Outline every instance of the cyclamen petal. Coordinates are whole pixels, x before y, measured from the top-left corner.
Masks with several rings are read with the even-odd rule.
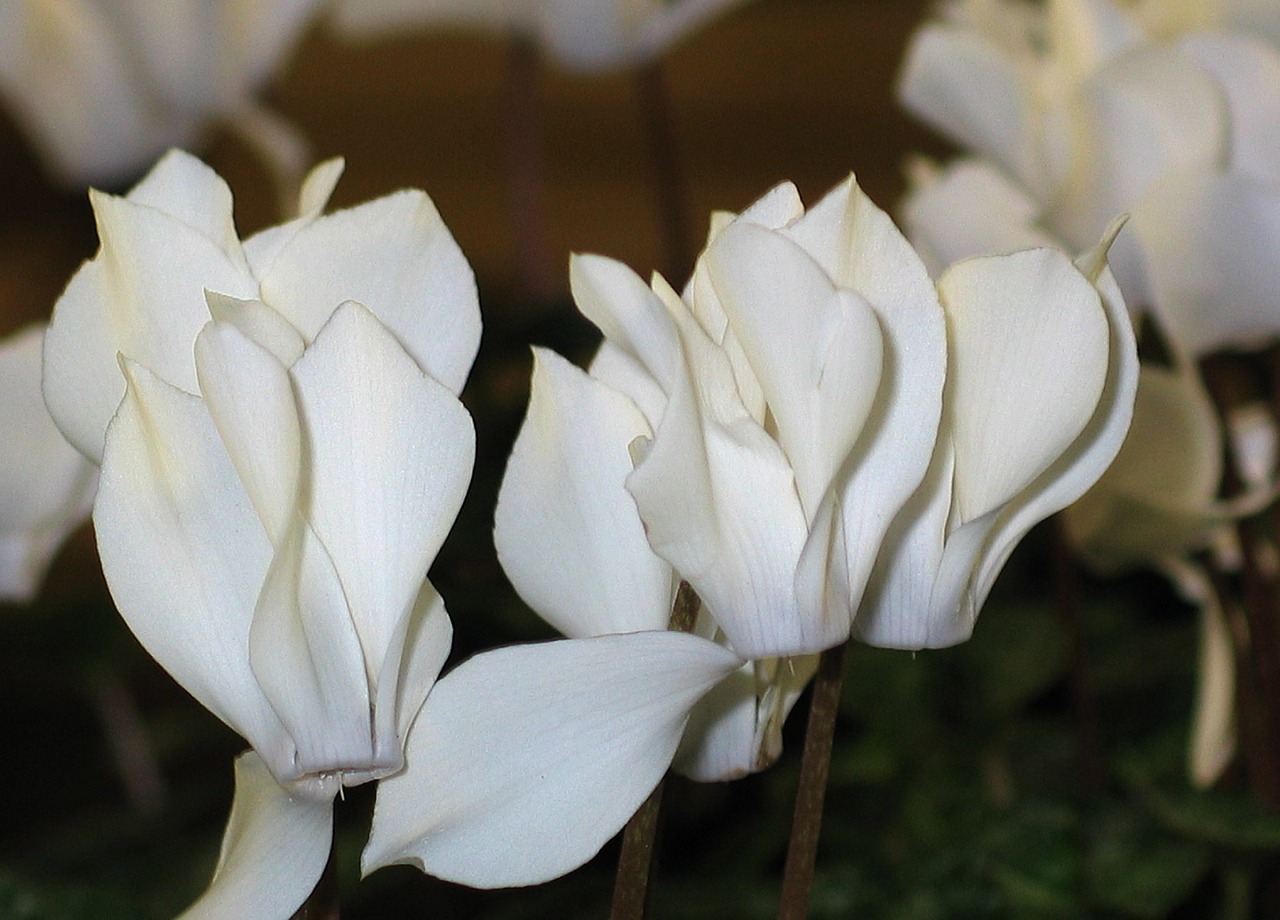
[[[328,859],[332,836],[332,804],[328,801],[317,801],[294,796],[279,786],[256,753],[249,750],[236,761],[235,796],[215,874],[208,890],[177,920],[274,920],[291,915],[302,905],[319,880]]]
[[[723,647],[691,635],[662,631],[561,641],[485,652],[459,666],[436,685],[410,731],[404,771],[380,782],[372,832],[362,862],[365,873],[385,865],[409,862],[440,878],[486,888],[536,884],[566,873],[587,861],[616,833],[657,784],[671,762],[691,707],[717,682],[738,668],[742,661]]]

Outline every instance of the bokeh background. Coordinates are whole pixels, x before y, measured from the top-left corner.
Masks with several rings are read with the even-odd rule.
[[[1195,652],[1195,619],[1159,581],[1139,576],[1105,584],[1077,575],[1082,616],[1073,623],[1056,613],[1053,540],[1043,528],[1015,556],[968,646],[920,654],[851,649],[813,914],[832,918],[1275,917],[1280,905],[1268,892],[1280,843],[1280,825],[1232,787],[1191,793],[1182,772]],[[504,167],[505,45],[480,36],[416,34],[351,47],[316,28],[267,92],[267,101],[311,140],[316,156],[347,158],[333,206],[345,206],[412,185],[428,191],[476,270],[486,325],[481,354],[463,398],[476,417],[481,451],[468,503],[432,574],[456,621],[455,661],[479,648],[551,634],[515,597],[497,565],[490,539],[494,496],[526,402],[530,343],[549,345],[582,361],[599,338],[567,300],[567,257],[572,250],[610,254],[646,275],[666,258],[635,82],[628,74],[584,78],[545,68],[537,85],[550,250],[558,291],[543,303],[521,297]],[[231,761],[243,745],[148,659],[113,613],[87,527],[62,551],[36,604],[0,608],[0,918],[164,918],[177,914],[208,882],[231,797]],[[740,209],[779,181],[790,179],[810,203],[852,171],[873,200],[891,211],[904,190],[903,163],[909,154],[946,155],[948,147],[897,109],[892,88],[906,39],[928,10],[918,0],[758,0],[719,20],[674,50],[664,63],[694,249],[712,209]],[[763,775],[727,785],[670,784],[654,914],[673,918],[768,917],[774,913],[798,760],[795,743],[779,765]],[[86,195],[48,185],[24,140],[0,113],[0,335],[46,316],[74,268],[97,248]],[[614,848],[567,879],[533,890],[473,893],[398,867],[358,881],[358,851],[367,831],[371,790],[359,787],[338,808],[344,918],[599,918],[607,912]],[[277,220],[268,176],[247,148],[216,131],[200,153],[233,186],[241,235]],[[803,704],[787,734],[793,743],[803,727]]]

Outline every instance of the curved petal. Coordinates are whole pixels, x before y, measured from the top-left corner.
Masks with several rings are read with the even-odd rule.
[[[197,334],[210,317],[204,294],[206,288],[241,299],[257,298],[257,287],[252,277],[216,243],[175,216],[131,200],[95,193],[91,194],[102,245],[96,258],[79,269],[55,306],[46,340],[44,390],[50,413],[71,442],[89,458],[100,462],[106,427],[126,389],[117,362],[117,352],[141,363],[165,380],[189,392],[197,391],[192,349]]]
[[[730,324],[759,380],[778,430],[778,439],[794,470],[801,501],[810,522],[860,434],[879,391],[884,346],[879,323],[869,304],[853,291],[836,288],[829,276],[803,249],[780,234],[741,221],[725,229],[702,256]]]
[[[649,426],[630,400],[582,372],[554,353],[535,348],[529,409],[507,465],[495,514],[494,538],[500,562],[519,594],[537,613],[571,638],[666,628],[674,594],[672,569],[650,549],[635,503],[623,484],[632,469],[629,447],[634,438],[650,436]]]
[[[177,920],[273,920],[292,915],[311,893],[324,871],[332,839],[332,802],[295,797],[278,785],[256,754],[250,751],[237,758],[235,795],[216,871],[208,890]]]
[[[145,369],[125,362],[128,392],[108,432],[94,521],[103,570],[120,614],[145,648],[189,692],[275,764],[292,757],[292,744],[258,685],[248,662],[250,625],[258,594],[271,560],[271,545],[201,400],[167,384]]]
[[[1169,176],[1132,208],[1132,224],[1155,300],[1154,311],[1172,344],[1184,355],[1190,358],[1228,347],[1256,348],[1280,335],[1280,319],[1275,308],[1275,292],[1280,289],[1280,265],[1274,255],[1280,250],[1280,187],[1245,175],[1192,172]]]
[[[679,377],[662,423],[626,483],[636,501],[651,546],[691,584],[739,653],[748,658],[772,657],[820,650],[830,638],[823,610],[798,609],[794,578],[808,531],[790,465],[775,441],[749,416],[739,397],[725,351],[718,349],[669,288],[670,313],[677,325],[689,369]]]
[[[669,766],[692,705],[742,662],[724,648],[691,635],[664,631],[571,640],[485,652],[467,661],[437,683],[409,733],[405,770],[379,784],[373,828],[363,859],[365,873],[392,863],[409,862],[438,877],[484,888],[534,884],[562,875],[587,861],[621,827],[657,784]]]
[[[1049,250],[1032,250],[1007,256],[975,259],[955,264],[939,279],[939,290],[947,315],[951,347],[947,389],[948,421],[956,456],[954,508],[961,521],[971,521],[997,509],[1028,485],[1060,457],[1092,418],[1106,380],[1110,332],[1098,293],[1062,254]]]
[[[340,306],[292,370],[303,427],[305,461],[309,474],[306,516],[334,561],[372,675],[378,673],[401,620],[410,615],[430,565],[449,530],[465,496],[474,461],[475,437],[469,413],[449,390],[425,374],[369,310],[354,302]]]
[[[97,485],[97,471],[68,443],[49,416],[43,401],[40,386],[44,327],[35,325],[0,341],[0,429],[6,434],[0,445],[0,598],[22,601],[31,599],[39,589],[44,572],[65,537],[87,519]]]
[[[302,434],[292,386],[286,367],[269,351],[248,337],[236,325],[210,322],[195,341],[195,359],[202,398],[234,467],[272,544],[282,544],[298,510],[301,490]]]
[[[398,340],[424,371],[456,393],[460,392],[478,349],[481,325],[474,275],[431,200],[421,191],[407,190],[349,209],[320,217],[303,227],[281,250],[261,279],[261,299],[286,317],[309,340],[316,336],[337,305],[350,299],[364,304]]]
[[[241,246],[234,223],[232,193],[225,181],[213,170],[196,157],[182,150],[172,149],[160,158],[147,174],[126,196],[129,201],[160,211],[177,219],[221,249],[232,261],[244,267]]]

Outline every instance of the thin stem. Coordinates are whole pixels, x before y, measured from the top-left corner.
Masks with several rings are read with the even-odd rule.
[[[508,58],[505,119],[506,123],[508,188],[513,215],[520,294],[538,306],[555,300],[556,291],[546,231],[547,221],[539,136],[538,55],[532,41],[520,36],[512,36]]]
[[[792,827],[787,854],[778,916],[780,920],[802,920],[807,917],[814,877],[835,726],[841,691],[844,655],[847,642],[822,652],[813,687]]]
[[[290,920],[340,920],[340,913],[336,858],[336,839],[331,845],[329,857],[324,870],[313,891],[294,914]]]
[[[143,814],[154,815],[161,811],[167,799],[167,788],[159,766],[152,741],[133,696],[126,684],[113,674],[106,674],[94,684],[91,697],[105,729],[105,736],[123,786],[133,807]]]
[[[662,798],[665,780],[662,780],[628,822],[623,833],[610,915],[610,920],[642,920],[647,916]],[[689,632],[693,630],[701,601],[688,583],[682,581],[674,601],[668,627],[672,631]]]
[[[659,59],[641,67],[637,72],[636,81],[654,172],[654,184],[664,249],[663,268],[667,278],[675,285],[680,285],[691,269],[689,250],[690,238],[686,204],[685,186],[674,128],[674,121],[670,95]]]

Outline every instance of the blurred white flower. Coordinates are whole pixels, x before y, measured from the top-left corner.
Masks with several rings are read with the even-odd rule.
[[[355,37],[415,28],[478,28],[501,34],[517,34],[535,42],[548,56],[566,68],[581,71],[605,71],[635,66],[657,58],[670,46],[706,22],[747,0],[337,0],[334,17],[340,32]]]
[[[5,436],[0,446],[0,600],[29,601],[39,589],[46,568],[66,536],[88,518],[96,489],[97,471],[65,439],[46,411],[40,387],[44,326],[31,326],[0,341],[0,415]]]
[[[1129,307],[1152,310],[1174,349],[1187,358],[1225,347],[1251,347],[1280,334],[1280,318],[1272,294],[1280,280],[1274,254],[1280,247],[1280,51],[1257,36],[1214,31],[1180,33],[1158,42],[1126,8],[1108,0],[1053,0],[1039,7],[1010,0],[969,0],[949,6],[950,19],[928,24],[912,39],[899,88],[906,107],[980,158],[960,161],[941,172],[917,170],[919,184],[906,205],[908,231],[946,262],[1041,235],[1074,252],[1089,246],[1118,214],[1130,212],[1133,220],[1112,254]]]
[[[322,0],[168,0],[164,3],[128,0],[8,0],[0,6],[0,90],[55,177],[68,185],[110,184],[133,179],[169,146],[192,146],[211,123],[221,119],[250,119],[245,128],[255,131],[267,116],[253,109],[253,97],[289,53]]]

